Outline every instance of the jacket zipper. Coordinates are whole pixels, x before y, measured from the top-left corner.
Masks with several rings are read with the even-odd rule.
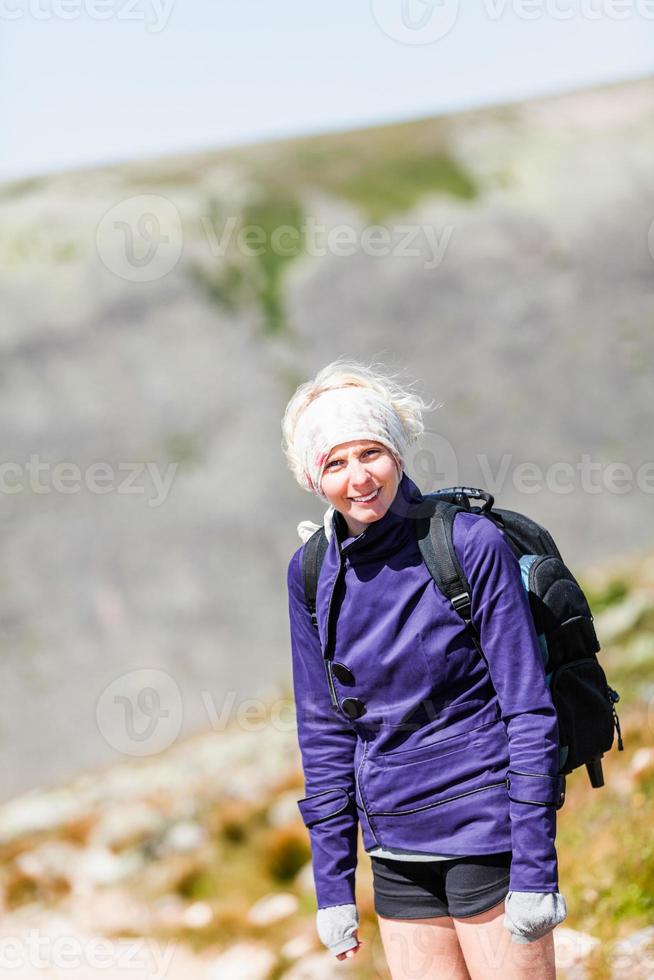
[[[377,846],[382,846],[377,837],[368,811],[366,805],[364,796],[361,788],[359,776],[367,753],[367,741],[364,741],[364,745],[363,752],[356,771],[355,780],[357,789],[362,806],[365,815],[372,835]]]
[[[331,661],[327,658],[323,659],[324,665],[330,692],[331,701],[334,708],[338,710],[339,707],[331,670]]]
[[[343,563],[342,556],[339,548],[339,566],[333,582],[327,609],[327,616],[324,653],[323,656],[332,705],[337,710],[339,710],[339,706],[332,674],[329,653],[329,647],[331,636],[331,621],[332,617],[331,612],[334,595],[343,567]]]

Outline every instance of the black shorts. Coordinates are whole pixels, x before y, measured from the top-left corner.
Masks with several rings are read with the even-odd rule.
[[[512,852],[429,861],[416,861],[371,857],[373,875],[374,907],[377,914],[385,918],[400,919],[427,918],[442,916],[467,917],[486,911],[502,901],[508,893]]]

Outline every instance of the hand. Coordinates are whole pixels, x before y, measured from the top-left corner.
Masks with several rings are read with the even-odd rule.
[[[345,904],[318,909],[316,922],[319,936],[323,944],[331,950],[339,960],[349,958],[355,954],[362,944],[358,938],[358,930],[359,922],[357,910],[355,904]]]
[[[549,932],[567,917],[567,906],[564,898],[559,892],[551,893],[509,891],[505,903],[504,926],[512,933],[512,942],[519,944],[535,942]]]
[[[364,941],[358,939],[358,933],[355,933],[353,938],[357,939],[357,945],[353,947],[345,952],[336,955],[337,960],[343,960],[354,957],[364,943]]]

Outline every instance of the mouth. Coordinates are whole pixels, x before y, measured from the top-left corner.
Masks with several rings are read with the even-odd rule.
[[[381,487],[379,487],[369,495],[362,497],[354,497],[348,498],[352,501],[358,503],[366,503],[371,502],[376,499],[381,491]]]

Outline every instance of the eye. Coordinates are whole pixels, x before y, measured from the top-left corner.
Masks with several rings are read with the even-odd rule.
[[[369,454],[370,453],[378,453],[381,451],[377,448],[371,448],[367,450],[366,450],[364,454],[365,455]]]

